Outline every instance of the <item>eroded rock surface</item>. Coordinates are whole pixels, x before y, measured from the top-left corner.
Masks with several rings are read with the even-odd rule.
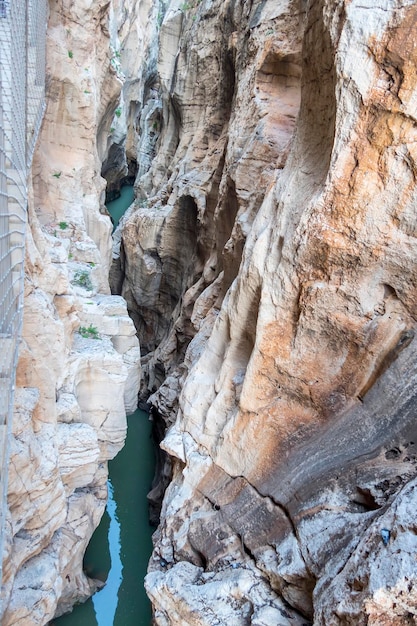
[[[166,493],[147,584],[158,624],[177,624],[200,619],[206,624],[246,623],[262,610],[264,600],[247,593],[246,574],[267,582],[271,608],[279,597],[295,621],[318,624],[410,624],[416,616],[413,523],[414,480],[416,475],[415,378],[416,260],[415,179],[415,2],[238,2],[171,2],[160,30],[160,50],[154,87],[161,101],[155,159],[136,181],[138,202],[123,225],[121,255],[122,291],[146,345],[144,393],[170,428],[162,446],[174,461],[172,480]]]
[[[71,2],[51,5],[47,39],[48,73],[47,109],[34,157],[30,183],[26,251],[23,339],[19,353],[9,475],[8,506],[0,622],[4,626],[45,624],[56,615],[69,610],[75,602],[85,600],[102,582],[87,579],[83,571],[83,556],[89,541],[102,516],[107,498],[107,463],[123,446],[126,433],[126,413],[136,410],[140,376],[140,350],[135,330],[122,297],[109,295],[108,273],[111,257],[111,224],[103,204],[105,182],[100,175],[101,163],[108,147],[111,121],[120,96],[121,83],[110,34],[111,26],[120,9],[105,2]]]
[[[27,268],[25,345],[21,355],[11,474],[9,532],[5,570],[8,605],[4,623],[40,623],[92,590],[81,570],[82,553],[104,504],[105,462],[124,441],[123,398],[131,404],[138,385],[123,389],[128,369],[135,370],[138,349],[121,301],[108,296],[107,273],[110,264],[109,221],[99,201],[105,185],[99,174],[102,160],[111,185],[137,168],[136,200],[120,226],[111,286],[125,298],[144,346],[142,394],[168,431],[161,446],[171,461],[160,470],[165,479],[153,489],[158,499],[170,477],[146,582],[159,625],[224,624],[407,625],[416,622],[415,514],[416,446],[416,231],[415,2],[409,1],[194,0],[153,3],[145,1],[130,9],[142,24],[129,31],[117,9],[109,22],[106,5],[76,3],[51,11],[51,98],[34,167]],[[36,494],[29,500],[22,498],[29,476],[20,449],[29,450],[36,470]],[[102,340],[76,335],[78,327],[97,329]],[[145,67],[134,53],[139,48],[146,57]]]

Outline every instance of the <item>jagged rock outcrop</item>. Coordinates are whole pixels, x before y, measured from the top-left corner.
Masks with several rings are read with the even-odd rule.
[[[124,439],[124,402],[133,406],[138,380],[126,391],[125,380],[137,371],[138,347],[121,299],[109,296],[110,224],[103,208],[102,161],[110,186],[137,169],[136,201],[121,225],[111,280],[125,298],[145,348],[142,396],[152,404],[155,417],[170,427],[161,446],[172,459],[172,479],[165,496],[146,585],[154,606],[156,624],[233,624],[400,625],[416,622],[415,520],[416,436],[414,419],[416,367],[416,274],[415,37],[416,7],[413,1],[269,0],[174,0],[167,5],[146,0],[109,17],[107,3],[65,3],[51,9],[49,36],[49,104],[34,164],[29,219],[24,341],[20,359],[10,477],[8,542],[6,549],[3,623],[40,624],[92,590],[80,567],[84,549],[105,505],[106,460],[115,454]],[[125,21],[130,10],[136,29]],[[158,60],[155,35],[159,28]]]
[[[8,509],[2,595],[2,625],[40,625],[69,609],[77,601],[84,600],[102,583],[86,578],[82,565],[84,552],[104,510],[107,496],[107,461],[115,456],[123,445],[126,433],[126,413],[136,410],[140,376],[140,350],[135,330],[122,297],[110,295],[108,275],[111,258],[111,223],[103,204],[105,183],[99,174],[110,140],[110,126],[119,98],[122,83],[115,57],[115,41],[110,39],[110,31],[119,32],[113,21],[120,19],[118,7],[105,2],[70,2],[51,4],[47,38],[48,74],[47,108],[33,161],[30,185],[26,253],[23,339],[19,354],[9,476]]]
[[[146,345],[144,393],[170,428],[162,447],[174,458],[173,478],[166,494],[147,584],[158,624],[203,623],[246,623],[276,602],[285,601],[287,615],[273,618],[277,625],[290,618],[316,624],[414,624],[416,573],[412,563],[416,428],[414,423],[416,352],[414,335],[416,321],[415,118],[415,2],[343,2],[242,2],[206,0],[187,3],[171,2],[161,27],[158,75],[154,83],[162,103],[155,160],[135,183],[141,200],[123,225],[121,257],[124,280],[122,291]],[[259,576],[269,588],[266,596],[249,591]]]
[[[138,177],[136,185],[139,198],[136,209],[123,224],[122,269],[124,273],[123,294],[141,337],[145,358],[145,392],[155,391],[168,374],[176,378],[175,364],[183,361],[186,348],[215,302],[222,298],[238,271],[244,241],[266,191],[285,161],[299,105],[300,89],[300,14],[283,16],[281,27],[285,33],[281,41],[274,40],[272,27],[279,18],[279,10],[268,8],[264,23],[246,5],[218,2],[189,4],[172,1],[161,26],[158,74],[154,80],[162,101],[162,118],[154,131],[158,133],[157,154],[149,171]]]
[[[155,120],[148,120],[145,126],[138,121],[138,116],[146,117],[144,111],[149,109],[149,85],[154,68],[157,51],[157,30],[164,7],[164,0],[136,0],[125,7],[125,11],[115,11],[110,27],[114,55],[113,64],[122,80],[122,88],[119,101],[111,123],[108,150],[102,165],[102,175],[107,181],[106,194],[109,200],[118,197],[121,186],[126,183],[133,184],[136,175],[154,155],[152,145],[156,134],[153,125]],[[143,147],[139,155],[137,148],[139,135]],[[152,112],[147,111],[147,117],[152,116]],[[143,106],[146,98],[147,106]]]

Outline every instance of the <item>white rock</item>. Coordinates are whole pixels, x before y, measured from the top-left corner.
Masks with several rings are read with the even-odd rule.
[[[97,431],[86,423],[76,423],[66,424],[62,423],[57,425],[57,433],[56,438],[59,454],[59,466],[62,479],[68,495],[78,488],[88,486],[93,480],[97,470],[97,463],[100,453],[98,444]]]

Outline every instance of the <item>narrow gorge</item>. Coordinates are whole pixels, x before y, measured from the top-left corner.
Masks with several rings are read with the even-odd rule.
[[[0,618],[2,626],[37,626],[51,622],[91,596],[101,583],[84,572],[83,556],[106,507],[108,464],[124,446],[127,416],[139,406],[149,411],[157,448],[157,470],[148,499],[151,520],[156,526],[144,585],[158,626],[408,626],[417,623],[417,343],[415,337],[417,314],[417,2],[408,0],[49,0],[46,28],[46,104],[28,179],[23,325],[17,366],[4,528],[3,573]],[[132,194],[129,209],[112,224],[106,205],[122,193]],[[0,20],[7,18],[8,2],[0,1]],[[150,442],[137,440],[137,455]]]

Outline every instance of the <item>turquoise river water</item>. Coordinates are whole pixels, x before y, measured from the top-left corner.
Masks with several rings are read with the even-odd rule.
[[[121,218],[134,199],[134,191],[133,186],[129,185],[123,185],[120,190],[120,197],[106,204],[107,209],[111,216],[113,221],[114,226],[113,231],[116,228]]]
[[[150,489],[154,470],[154,454],[151,436],[151,423],[146,412],[138,410],[128,418],[128,436],[124,448],[109,464],[109,498],[107,507],[100,524],[93,536],[86,553],[84,567],[88,575],[102,579],[107,578],[106,585],[84,604],[77,605],[71,613],[49,622],[51,626],[151,626],[151,607],[143,586],[143,582],[152,548],[151,536],[154,529],[149,525],[147,501],[146,496]]]
[[[50,622],[50,626],[151,626],[151,607],[143,586],[143,582],[152,548],[151,536],[153,531],[148,520],[147,494],[150,490],[154,472],[155,462],[153,443],[151,439],[152,426],[147,413],[138,410],[128,418],[128,434],[124,448],[109,464],[109,497],[107,507],[100,524],[92,537],[85,556],[84,567],[89,576],[106,581],[106,585],[84,604],[77,605],[71,613]],[[119,198],[107,204],[107,208],[113,219],[115,229],[123,214],[133,201],[134,194],[132,186],[123,186]]]

